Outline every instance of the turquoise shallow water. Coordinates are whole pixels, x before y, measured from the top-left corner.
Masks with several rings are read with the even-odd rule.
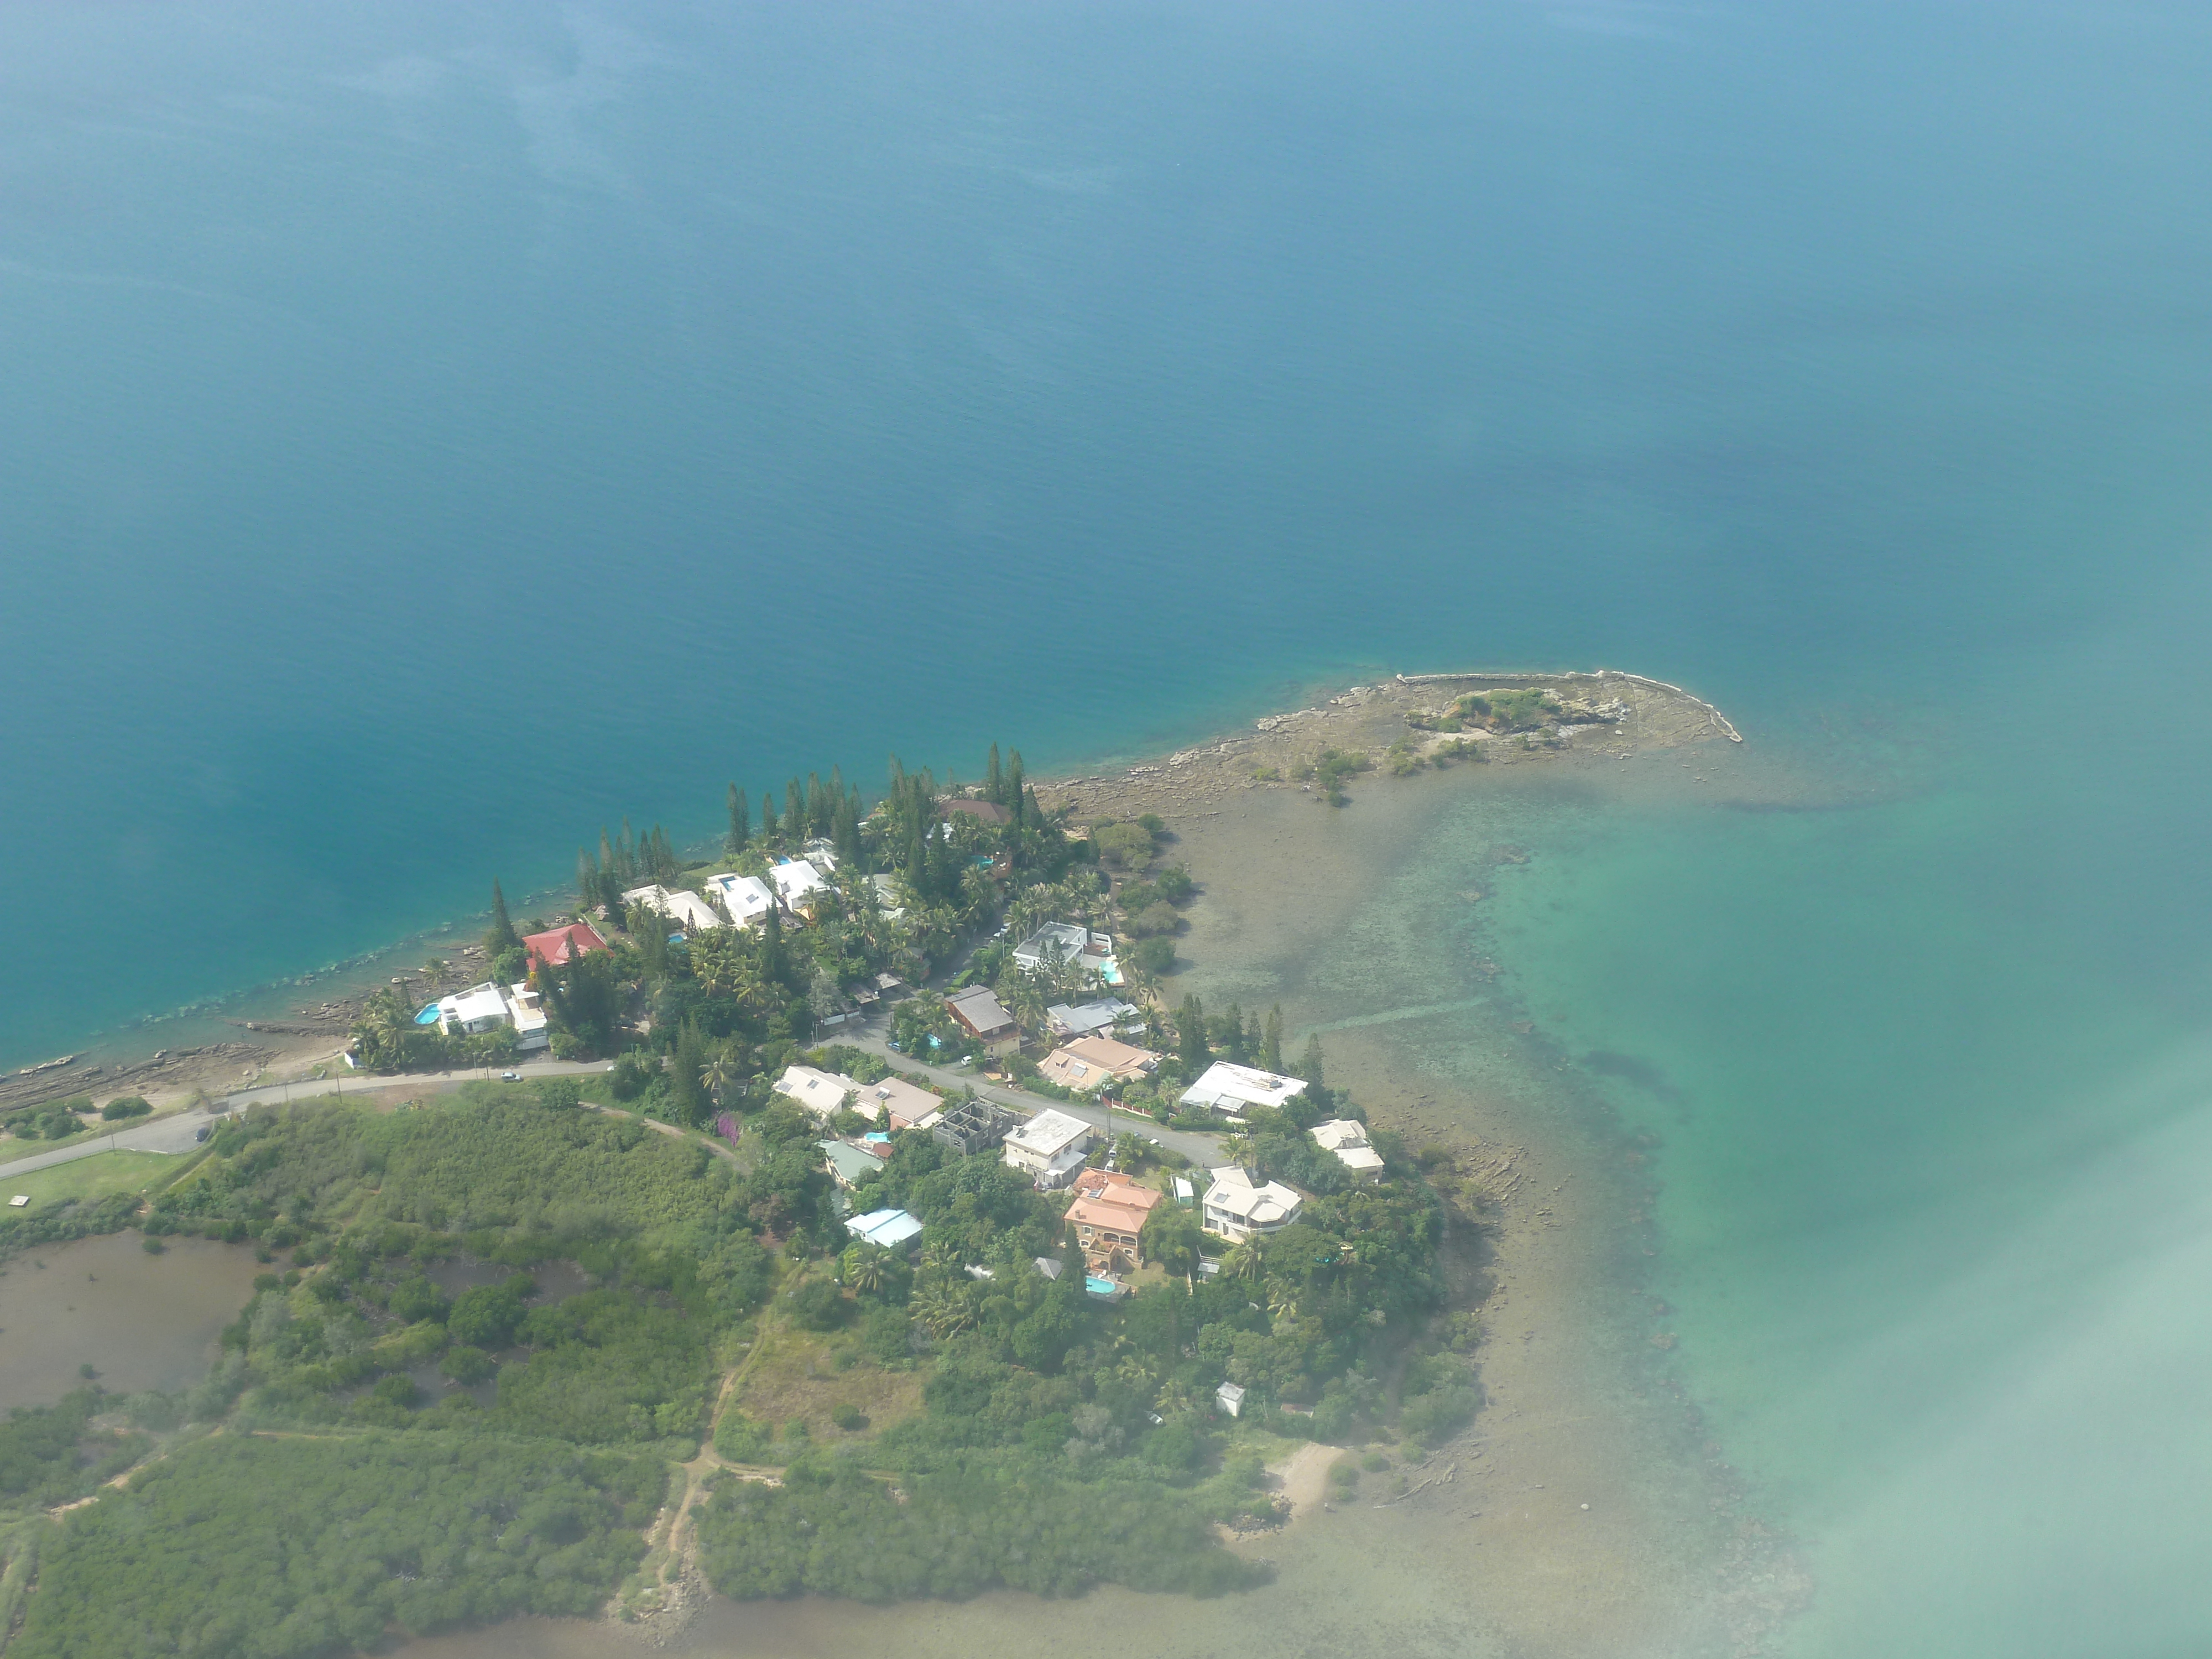
[[[1259,712],[1317,679],[1489,661],[1631,667],[1692,684],[1805,779],[1803,811],[1748,812],[1673,798],[1527,799],[1486,929],[1532,1017],[1662,1140],[1661,1261],[1686,1380],[1821,1575],[1806,1652],[2179,1654],[2212,1646],[2212,1615],[2184,1558],[2202,1529],[2200,1122],[2207,991],[2203,632],[2212,429],[2208,25],[2199,7],[1656,6],[1594,0],[1444,7],[715,9],[644,3],[594,7],[0,6],[0,839],[18,948],[0,969],[0,1063],[23,1064],[153,1012],[322,963],[566,874],[575,846],[623,814],[710,835],[728,779],[753,791],[813,765],[875,780],[885,755],[972,768],[994,737],[1043,769],[1152,750]]]

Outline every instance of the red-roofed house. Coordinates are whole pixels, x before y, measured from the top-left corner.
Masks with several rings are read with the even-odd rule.
[[[587,922],[579,921],[557,929],[526,936],[523,941],[532,964],[560,965],[596,951],[603,951],[611,948]]]

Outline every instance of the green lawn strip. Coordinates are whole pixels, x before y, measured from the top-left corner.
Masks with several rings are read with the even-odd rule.
[[[68,1201],[92,1201],[118,1193],[137,1193],[171,1176],[183,1160],[174,1154],[118,1150],[100,1153],[0,1181],[0,1200],[27,1194],[33,1201],[13,1212],[34,1214]]]

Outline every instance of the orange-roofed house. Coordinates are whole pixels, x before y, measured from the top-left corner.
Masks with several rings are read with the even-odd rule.
[[[523,941],[532,964],[558,965],[572,962],[595,951],[603,951],[611,948],[588,923],[580,921],[562,927],[526,936]]]
[[[1084,1171],[1075,1181],[1076,1197],[1066,1212],[1066,1221],[1075,1227],[1090,1274],[1113,1279],[1143,1265],[1138,1237],[1149,1212],[1164,1200],[1164,1194],[1121,1172],[1093,1169]]]

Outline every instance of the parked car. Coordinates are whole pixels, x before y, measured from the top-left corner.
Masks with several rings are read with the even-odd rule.
[[[513,1070],[505,1070],[501,1074],[501,1080],[507,1081],[517,1081],[520,1080],[519,1073]]]
[[[210,1139],[211,1133],[211,1126],[203,1125],[195,1129],[194,1138],[195,1143],[204,1143]]]

